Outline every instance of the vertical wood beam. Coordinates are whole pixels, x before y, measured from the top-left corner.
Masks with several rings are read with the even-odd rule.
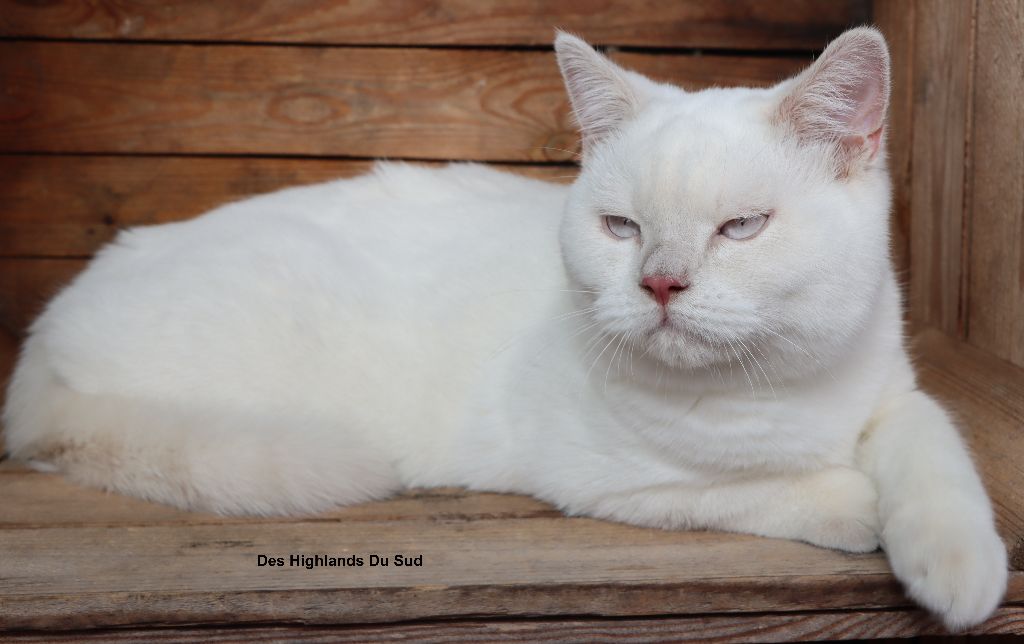
[[[965,165],[968,148],[974,19],[977,0],[930,0],[918,4],[914,13],[914,40],[912,114],[912,177],[910,195],[910,283],[908,303],[912,322],[937,328],[948,334],[963,337],[961,318],[963,251]]]
[[[973,132],[968,170],[967,234],[968,268],[966,283],[966,337],[970,343],[1020,366],[1024,366],[1024,3],[1020,0],[986,0],[978,5],[977,24],[977,49],[973,95]]]

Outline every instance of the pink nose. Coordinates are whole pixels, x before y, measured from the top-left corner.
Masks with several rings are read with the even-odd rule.
[[[674,277],[663,275],[650,275],[644,277],[639,286],[645,290],[663,307],[666,307],[672,296],[688,288],[689,282],[682,283]]]

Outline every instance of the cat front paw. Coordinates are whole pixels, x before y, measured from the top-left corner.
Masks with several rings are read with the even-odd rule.
[[[823,547],[857,553],[871,552],[879,547],[880,522],[877,509],[878,497],[874,484],[866,475],[857,470],[846,468],[834,468],[818,473],[810,487],[812,497],[811,510],[805,518],[798,539]]]
[[[1007,557],[1005,547],[988,518],[975,512],[957,512],[956,508],[946,507],[942,513],[908,512],[892,516],[883,529],[882,540],[894,572],[912,598],[937,615],[951,631],[959,631],[981,623],[993,613],[1004,594],[1007,581]]]

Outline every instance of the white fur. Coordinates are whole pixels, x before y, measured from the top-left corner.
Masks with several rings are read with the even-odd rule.
[[[889,183],[883,153],[874,148],[888,95],[888,57],[878,32],[863,28],[844,35],[802,76],[765,90],[718,88],[690,94],[622,71],[579,40],[563,34],[555,43],[575,108],[589,134],[580,178],[569,189],[463,164],[435,170],[385,163],[365,177],[288,190],[227,205],[189,222],[128,230],[104,250],[34,323],[10,388],[3,416],[13,456],[64,472],[75,480],[185,507],[236,513],[308,512],[382,496],[407,486],[455,485],[536,495],[574,513],[667,528],[702,527],[797,539],[859,553],[883,545],[910,594],[955,628],[977,623],[993,611],[1005,587],[1006,561],[984,490],[948,416],[917,388],[901,335],[900,295],[888,256]],[[691,283],[663,313],[638,283],[647,274],[678,275]],[[716,234],[724,221],[761,211],[772,213],[760,235],[740,242]],[[617,240],[603,229],[601,215],[629,216],[642,228],[639,237]]]

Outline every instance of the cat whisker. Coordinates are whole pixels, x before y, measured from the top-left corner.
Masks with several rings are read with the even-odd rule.
[[[575,318],[587,315],[596,311],[599,307],[591,306],[560,314],[551,318],[542,321],[530,329],[525,330],[518,333],[511,338],[500,345],[487,356],[486,360],[492,360],[508,349],[517,342],[522,340],[527,337],[530,333],[538,330],[549,324],[566,321]],[[545,346],[545,348],[551,344],[548,342]]]
[[[740,354],[736,350],[732,342],[726,338],[726,341],[736,358],[747,380],[751,390],[752,398],[756,400],[757,398],[753,382]]]
[[[606,373],[604,384],[604,389],[607,394],[607,392],[609,375],[613,365],[615,364],[616,356],[621,350],[627,337],[627,333],[620,332],[621,337],[610,358]]]
[[[786,342],[799,351],[804,355],[814,361],[818,366],[822,368],[831,379],[836,380],[834,375],[825,364],[807,350],[783,335],[775,331],[766,325],[762,325],[758,329],[764,331]]]
[[[787,390],[785,380],[781,375],[775,365],[767,355],[763,352],[758,344],[752,341],[751,344],[765,360],[769,367],[775,375],[778,382],[782,387],[785,392]]]
[[[547,146],[539,146],[534,148],[534,150],[539,150],[554,151],[563,152],[571,155],[574,162],[579,162],[582,157],[579,151],[570,150],[562,148]]]
[[[588,369],[583,380],[583,386],[585,387],[587,382],[589,381],[589,377],[594,368],[612,343],[616,340],[618,333],[606,332],[602,339],[608,335],[612,336],[597,355]]]
[[[746,343],[742,339],[736,338],[737,342],[751,359],[763,376],[771,391],[774,398],[778,398],[773,385],[770,379],[758,360]]]

